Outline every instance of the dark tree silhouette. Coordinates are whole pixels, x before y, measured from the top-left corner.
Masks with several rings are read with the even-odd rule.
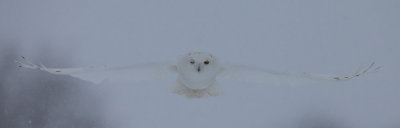
[[[1,40],[0,49],[0,123],[0,127],[3,128],[10,127],[14,128],[45,127],[63,127],[86,128],[94,127],[98,128],[105,127],[105,125],[101,119],[101,112],[101,100],[100,98],[101,92],[92,91],[95,86],[81,86],[84,84],[88,85],[89,83],[66,76],[56,76],[43,72],[32,70],[21,69],[16,66],[14,62],[20,55],[18,49],[19,45],[16,43],[3,43],[8,41],[6,40]],[[49,53],[45,46],[40,46],[41,52],[38,56],[43,56],[39,58],[43,63],[55,64],[60,62],[56,60],[58,54]],[[67,58],[62,58],[63,64],[69,59]],[[46,54],[46,56],[41,55],[40,54]]]

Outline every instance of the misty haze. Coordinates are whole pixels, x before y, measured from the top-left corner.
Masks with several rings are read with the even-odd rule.
[[[206,127],[229,128],[400,128],[400,67],[400,14],[400,2],[387,0],[339,0],[335,1],[299,0],[244,1],[234,0],[176,1],[142,0],[129,1],[81,0],[58,1],[50,0],[1,0],[0,5],[0,128],[147,128],[158,127],[173,128],[202,128]],[[53,68],[120,66],[152,62],[174,60],[191,51],[208,51],[226,62],[282,71],[287,71],[328,74],[341,76],[351,74],[360,67],[367,67],[372,61],[382,68],[376,73],[371,73],[345,82],[283,84],[263,84],[226,80],[218,80],[224,90],[223,95],[198,99],[191,99],[171,93],[169,89],[176,79],[176,75],[161,79],[124,84],[104,83],[96,84],[66,75],[55,75],[45,72],[17,67],[15,61],[24,56],[34,63]]]

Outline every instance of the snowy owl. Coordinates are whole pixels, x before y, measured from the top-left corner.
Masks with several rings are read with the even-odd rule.
[[[374,63],[364,70],[360,71],[360,70],[351,75],[341,77],[339,76],[335,76],[307,73],[298,73],[282,72],[251,67],[221,64],[220,60],[210,53],[206,52],[190,52],[182,57],[175,63],[152,63],[119,67],[86,68],[63,68],[59,69],[53,68],[46,68],[43,64],[37,65],[33,64],[24,57],[22,57],[23,62],[17,61],[20,67],[35,69],[58,75],[67,75],[95,83],[100,83],[104,81],[119,83],[130,83],[141,80],[151,80],[177,73],[178,77],[171,89],[172,92],[177,94],[184,95],[189,98],[197,98],[209,96],[216,96],[222,94],[222,89],[217,81],[218,77],[251,82],[267,83],[276,78],[285,78],[304,79],[314,81],[343,81],[352,79],[359,76],[370,72],[377,71],[380,67],[373,68]]]

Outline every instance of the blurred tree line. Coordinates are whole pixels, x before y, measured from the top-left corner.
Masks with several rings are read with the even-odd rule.
[[[91,84],[66,76],[56,76],[46,73],[38,71],[18,68],[15,63],[15,60],[21,56],[19,49],[20,44],[11,42],[6,40],[0,40],[0,128],[52,128],[56,127],[60,128],[65,127],[72,128],[97,128],[106,127],[107,124],[102,120],[101,111],[102,104],[101,96],[101,92],[93,91],[94,86],[85,86],[82,84]],[[47,56],[42,58],[28,58],[34,60],[38,59],[44,63],[49,63],[54,64],[61,63],[55,58],[57,54],[46,52],[46,46],[40,46],[42,51],[37,55],[29,55],[30,57],[39,56]],[[63,64],[71,58],[62,58]]]

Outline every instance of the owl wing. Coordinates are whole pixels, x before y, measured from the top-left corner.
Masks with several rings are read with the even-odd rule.
[[[176,67],[171,63],[166,62],[162,63],[151,63],[145,64],[124,66],[118,67],[106,67],[74,68],[48,68],[41,64],[39,65],[34,64],[29,61],[24,57],[22,57],[22,61],[16,61],[20,68],[21,67],[43,71],[53,74],[60,75],[67,75],[91,82],[97,84],[105,81],[113,83],[130,83],[145,80],[153,80],[160,79],[164,77],[172,74],[176,74]]]
[[[283,80],[284,82],[283,83],[294,84],[292,83],[305,82],[330,81],[332,82],[349,80],[363,75],[371,72],[375,72],[381,67],[374,67],[374,63],[371,63],[366,69],[362,70],[358,70],[354,73],[350,75],[340,76],[329,75],[310,73],[283,72],[271,70],[242,66],[240,66],[224,65],[222,70],[219,76],[226,79],[240,80],[241,81],[261,83],[282,83]]]

